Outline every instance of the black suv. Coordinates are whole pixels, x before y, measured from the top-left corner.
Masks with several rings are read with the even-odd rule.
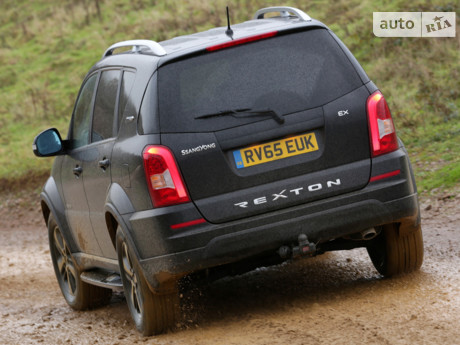
[[[423,244],[416,187],[407,153],[396,133],[388,106],[383,96],[342,42],[324,25],[298,9],[287,7],[272,7],[258,10],[253,20],[161,42],[138,40],[121,42],[110,46],[85,77],[74,108],[67,139],[63,140],[56,129],[46,130],[36,137],[33,148],[36,156],[56,156],[51,175],[41,194],[41,206],[49,231],[50,251],[58,282],[67,303],[78,311],[108,302],[112,290],[124,290],[129,308],[139,331],[147,335],[161,332],[175,324],[180,310],[178,293],[180,278],[203,272],[243,270],[328,251],[365,247],[376,269],[386,277],[420,268],[423,258]],[[268,13],[278,13],[276,17],[265,18]]]

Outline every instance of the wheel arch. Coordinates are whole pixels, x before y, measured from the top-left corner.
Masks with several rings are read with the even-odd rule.
[[[60,195],[56,181],[53,176],[50,176],[46,182],[40,195],[40,205],[45,224],[47,227],[50,216],[53,215],[54,218],[71,250],[72,253],[79,252],[80,250],[74,239],[67,221],[65,213],[65,204]]]
[[[119,223],[115,216],[109,211],[106,211],[105,216],[105,220],[110,239],[115,250],[116,250],[116,233],[118,226]]]
[[[117,250],[116,246],[117,238],[117,230],[120,228],[129,246],[139,263],[149,288],[153,292],[158,292],[162,288],[169,287],[169,285],[165,284],[172,276],[167,275],[161,284],[156,275],[160,272],[155,272],[147,265],[143,264],[141,256],[136,246],[131,229],[129,225],[129,218],[135,211],[135,210],[127,194],[119,184],[112,184],[107,196],[105,208],[105,218],[108,232],[115,250]]]
[[[131,214],[135,212],[134,208],[127,194],[119,184],[113,183],[110,187],[109,191],[107,195],[105,207],[105,219],[107,230],[113,246],[116,250],[116,234],[118,226],[120,225],[127,236],[131,240],[128,227],[122,215]]]

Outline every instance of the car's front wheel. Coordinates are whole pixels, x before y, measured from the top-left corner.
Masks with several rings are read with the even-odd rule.
[[[420,268],[423,261],[423,239],[420,225],[412,231],[407,233],[402,233],[399,228],[399,224],[393,223],[382,226],[381,233],[368,245],[367,250],[370,257],[375,267],[379,273],[385,276],[391,276],[410,272]]]
[[[178,316],[179,310],[179,304],[178,285],[176,283],[165,292],[159,293],[151,291],[144,277],[139,264],[133,252],[130,248],[122,231],[118,229],[116,243],[121,276],[125,295],[130,312],[138,330],[144,335],[148,336],[161,333],[174,326]]]
[[[112,294],[112,290],[88,284],[82,281],[80,277],[80,272],[71,253],[69,246],[64,237],[53,215],[50,215],[48,222],[48,230],[50,250],[51,257],[57,280],[62,293],[67,303],[75,310],[83,310],[104,305],[109,302]]]

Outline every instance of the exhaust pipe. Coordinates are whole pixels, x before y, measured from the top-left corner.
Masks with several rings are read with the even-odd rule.
[[[366,241],[374,239],[374,238],[380,233],[375,230],[375,228],[371,228],[360,231],[344,237],[344,239],[348,240],[359,241]]]
[[[373,228],[369,228],[371,229],[367,229],[360,232],[361,239],[364,240],[371,240],[375,238],[378,234],[376,230]]]

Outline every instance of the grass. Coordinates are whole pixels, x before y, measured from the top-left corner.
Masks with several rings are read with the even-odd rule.
[[[174,2],[163,0],[78,0],[73,1],[41,0],[3,0],[0,13],[0,131],[0,179],[12,180],[25,178],[29,175],[39,175],[49,170],[53,159],[37,159],[32,155],[31,144],[36,133],[49,127],[57,127],[65,136],[75,97],[85,73],[111,43],[131,38],[146,38],[160,41],[179,35],[225,25],[225,0],[183,0]],[[283,1],[284,5],[297,7],[329,25],[350,49],[363,66],[370,77],[381,89],[390,105],[399,135],[406,144],[412,159],[419,189],[425,193],[435,188],[446,189],[458,184],[460,180],[460,104],[458,81],[460,77],[459,38],[376,38],[372,32],[372,11],[456,11],[453,1],[437,1],[435,6],[428,1],[385,1],[377,3],[369,0],[330,0],[326,1]],[[258,8],[280,4],[276,1],[236,0],[229,4],[233,23],[249,19]]]

